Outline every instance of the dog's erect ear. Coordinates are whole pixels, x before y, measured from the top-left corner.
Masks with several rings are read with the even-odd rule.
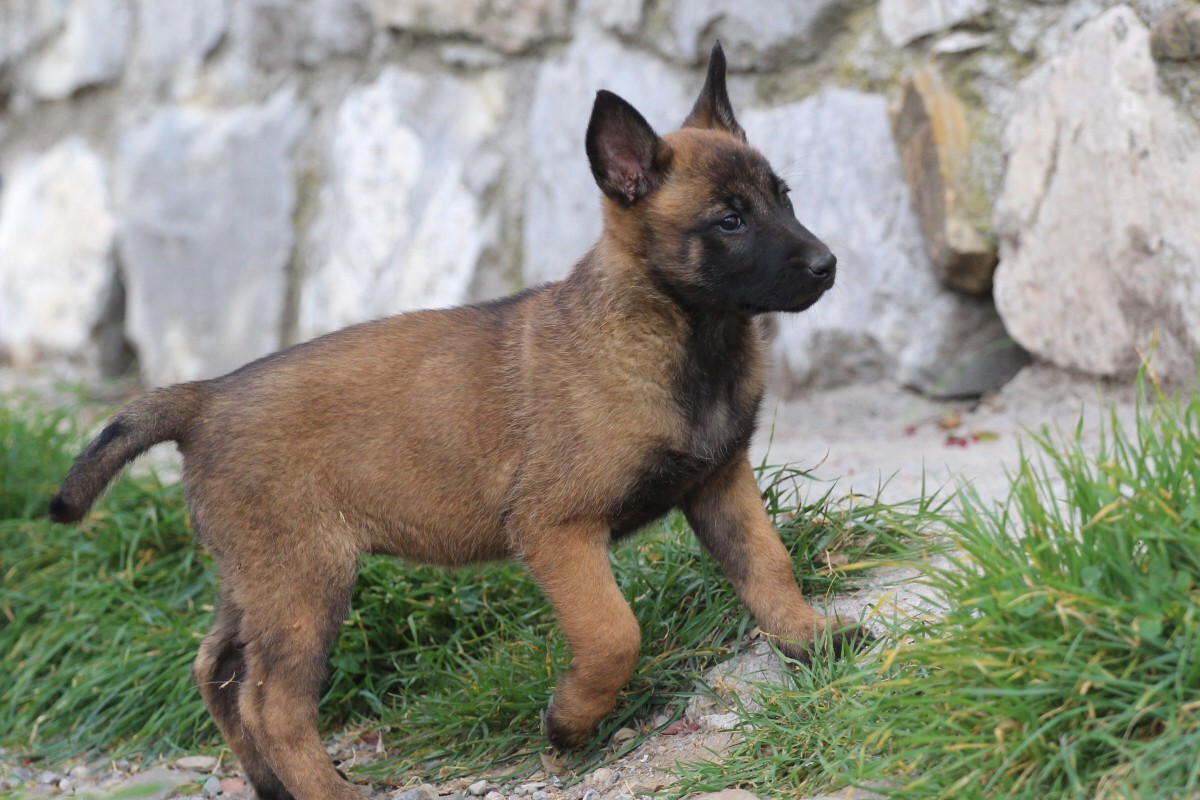
[[[726,83],[726,60],[719,40],[711,52],[705,83],[696,102],[682,127],[713,129],[723,130],[738,137],[741,141],[746,141],[746,134],[736,120],[727,92]]]
[[[667,148],[649,124],[635,108],[614,93],[602,90],[597,95],[586,135],[586,149],[591,169],[597,183],[607,196],[629,207],[654,190],[660,184],[664,174]]]

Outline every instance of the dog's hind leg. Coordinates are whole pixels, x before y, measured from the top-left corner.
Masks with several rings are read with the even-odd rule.
[[[552,744],[563,749],[579,747],[615,704],[618,693],[632,675],[638,660],[641,639],[639,627],[612,574],[608,551],[608,532],[601,527],[576,526],[539,531],[535,543],[527,543],[523,560],[551,602],[572,654],[572,663],[560,680],[545,719],[545,733]]]
[[[245,730],[238,709],[240,689],[246,675],[244,646],[238,638],[241,615],[222,589],[218,600],[215,621],[210,633],[202,642],[199,653],[193,665],[192,674],[206,705],[230,748],[236,756],[261,800],[293,800],[293,796],[289,793],[274,773]]]
[[[360,800],[361,796],[335,769],[318,734],[318,700],[331,649],[349,604],[357,562],[354,554],[344,554],[340,559],[329,554],[309,552],[302,559],[284,557],[279,564],[263,560],[242,569],[233,593],[243,614],[238,634],[244,645],[245,678],[239,695],[238,712],[256,748],[265,758],[272,771],[296,800]],[[261,797],[271,797],[256,785]],[[298,545],[312,547],[312,541]]]

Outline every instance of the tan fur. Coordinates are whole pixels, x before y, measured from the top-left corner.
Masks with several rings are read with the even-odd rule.
[[[799,655],[823,625],[796,587],[790,559],[763,510],[745,449],[766,374],[759,319],[721,313],[714,321],[736,332],[737,360],[726,367],[734,390],[701,407],[679,387],[697,347],[695,324],[656,279],[650,261],[703,214],[720,212],[718,165],[735,153],[752,153],[737,134],[689,127],[662,138],[656,157],[667,178],[629,206],[608,197],[603,237],[567,279],[498,304],[413,313],[356,326],[269,357],[219,379],[163,389],[128,407],[80,458],[51,507],[57,520],[77,519],[120,466],[155,441],[174,439],[184,456],[183,481],[199,537],[219,562],[222,582],[216,621],[194,664],[194,680],[261,797],[354,800],[359,796],[333,769],[318,737],[316,703],[328,653],[347,608],[360,554],[373,552],[447,566],[514,557],[529,569],[553,605],[573,657],[547,714],[547,731],[558,745],[577,746],[594,730],[635,668],[641,643],[638,626],[611,573],[607,549],[620,521],[643,525],[660,492],[671,492],[763,628]],[[690,249],[668,277],[687,285],[703,254]],[[758,192],[766,177],[748,174],[745,179]],[[698,119],[715,118],[698,103]]]

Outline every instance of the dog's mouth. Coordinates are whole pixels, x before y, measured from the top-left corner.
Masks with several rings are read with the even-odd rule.
[[[744,313],[751,315],[767,313],[798,313],[806,310],[815,304],[832,286],[834,282],[833,275],[822,281],[817,287],[806,292],[798,298],[772,298],[772,302],[765,303],[751,302],[743,302],[738,305],[738,309]]]

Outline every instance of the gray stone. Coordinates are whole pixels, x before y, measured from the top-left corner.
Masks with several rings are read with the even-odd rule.
[[[751,142],[759,146],[780,174],[791,182],[793,202],[801,222],[825,241],[839,258],[837,285],[811,309],[799,315],[779,315],[779,333],[772,347],[777,387],[785,392],[808,386],[825,387],[889,377],[923,390],[932,388],[967,364],[983,358],[988,350],[969,342],[969,337],[981,330],[1003,334],[989,298],[969,297],[942,287],[929,263],[917,218],[912,209],[891,134],[884,97],[845,90],[826,90],[800,103],[740,115]],[[997,386],[1011,375],[996,375]]]
[[[581,0],[581,11],[590,17],[595,24],[623,35],[630,36],[636,34],[641,27],[643,19],[645,0]]]
[[[689,800],[760,800],[757,796],[745,790],[739,789],[725,789],[720,791],[689,796]]]
[[[66,17],[66,6],[59,2],[46,3],[39,0],[7,0],[0,3],[0,68],[17,60],[60,29]]]
[[[321,217],[315,230],[314,258],[300,292],[298,327],[302,339],[363,320],[417,308],[450,306],[466,302],[484,252],[498,240],[498,217],[481,199],[496,183],[501,165],[483,146],[496,136],[504,86],[501,78],[489,75],[468,82],[448,75],[429,76],[388,67],[374,83],[351,92],[338,110],[331,148],[329,185],[323,193]]]
[[[229,23],[228,0],[178,0],[168,3],[157,0],[136,0],[137,32],[134,61],[139,71],[155,77],[165,75],[176,69],[196,70],[225,34]]]
[[[202,794],[204,798],[214,798],[224,793],[221,785],[220,779],[215,776],[209,776],[202,785]]]
[[[391,796],[391,800],[438,800],[439,796],[437,789],[428,783],[425,783],[418,786],[397,792]]]
[[[852,4],[839,0],[761,0],[757,2],[730,3],[725,0],[672,0],[659,6],[655,13],[666,21],[666,34],[654,41],[666,54],[685,63],[698,65],[705,63],[715,40],[720,39],[731,68],[766,70],[815,59],[842,25]]]
[[[111,320],[116,273],[112,255],[115,228],[104,164],[82,139],[70,138],[39,156],[16,162],[7,174],[0,205],[0,351],[8,360],[24,367],[44,359],[70,360],[93,376],[103,371],[103,342],[94,337],[98,329]]]
[[[119,252],[128,287],[127,331],[138,350],[143,378],[152,385],[215,376],[279,347],[285,292],[285,270],[293,248],[292,216],[296,200],[288,153],[304,127],[307,116],[289,93],[279,93],[266,104],[219,111],[174,107],[159,111],[144,124],[127,132],[120,143],[115,184],[117,203],[123,214],[119,237]]]
[[[1135,370],[1157,336],[1154,364],[1158,373],[1186,380],[1195,377],[1195,354],[1200,351],[1200,192],[1200,129],[1159,90],[1145,26],[1129,7],[1116,7],[1080,29],[1066,52],[1043,65],[1022,82],[1005,138],[1008,167],[995,217],[1001,248],[995,288],[997,306],[1012,336],[1041,359],[1096,375],[1127,375]]]
[[[899,47],[933,33],[948,29],[986,12],[988,8],[987,0],[880,0],[878,8],[879,22],[884,34],[892,44]]]
[[[132,13],[127,0],[71,0],[62,30],[37,57],[31,72],[30,87],[35,96],[45,99],[65,99],[82,88],[109,82],[120,76],[125,64],[132,28]]]
[[[1181,6],[1173,10],[1154,25],[1151,35],[1151,50],[1153,57],[1159,60],[1188,61],[1200,59],[1200,6]]]
[[[486,780],[480,780],[473,783],[468,786],[468,792],[474,796],[482,796],[488,791],[488,784]]]
[[[528,178],[525,188],[523,279],[528,286],[564,277],[576,261],[596,242],[601,230],[601,196],[589,168],[584,148],[584,137],[596,90],[603,88],[615,92],[638,108],[652,125],[662,133],[677,128],[690,109],[703,79],[698,76],[685,76],[662,61],[618,43],[594,29],[585,27],[562,54],[543,63],[537,78],[528,126]]]
[[[201,773],[211,773],[216,767],[218,763],[218,759],[214,757],[197,755],[198,756],[188,756],[177,759],[175,765],[178,769],[188,770]]]
[[[947,287],[978,295],[990,291],[997,255],[990,224],[991,208],[978,185],[981,181],[972,174],[970,152],[973,142],[966,106],[944,79],[936,66],[930,65],[917,70],[907,78],[890,116],[904,172],[933,268]]]
[[[238,48],[241,56],[262,69],[271,70],[287,69],[299,65],[312,67],[331,57],[365,52],[368,48],[373,30],[367,0],[244,0],[235,10],[235,27],[238,32]]]
[[[548,40],[565,38],[569,32],[571,4],[568,0],[370,0],[375,19],[381,25],[425,36],[444,37],[461,37],[481,42],[507,53],[519,53]]]

